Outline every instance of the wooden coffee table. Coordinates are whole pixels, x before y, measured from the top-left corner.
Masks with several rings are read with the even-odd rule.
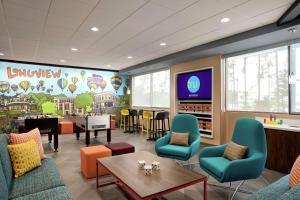
[[[151,153],[144,151],[116,156],[97,159],[97,177],[96,182],[97,188],[113,184],[118,185],[129,196],[133,199],[142,200],[149,200],[162,197],[164,195],[198,183],[203,182],[204,191],[203,194],[203,199],[207,200],[207,176],[195,172],[181,167],[173,160],[159,157]],[[144,170],[138,169],[138,160],[145,160],[147,164],[151,164],[154,161],[160,161],[160,171],[153,171],[152,176],[144,176]],[[101,165],[108,170],[111,175],[113,176],[114,180],[113,182],[107,182],[99,183],[98,166]]]

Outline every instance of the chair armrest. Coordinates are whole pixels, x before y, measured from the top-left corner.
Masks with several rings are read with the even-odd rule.
[[[227,147],[227,144],[225,144],[223,145],[209,147],[206,147],[201,150],[199,156],[199,158],[206,157],[218,157],[222,156],[224,152],[226,147]]]
[[[158,148],[162,146],[164,146],[168,144],[169,144],[171,136],[171,133],[170,132],[166,132],[168,133],[163,137],[162,137],[157,140],[156,139],[155,146],[156,151],[157,149]]]
[[[196,140],[190,145],[191,149],[191,157],[192,157],[196,154],[199,149],[200,145],[200,138]]]
[[[255,153],[251,156],[247,158],[238,160],[231,161],[230,165],[225,169],[224,176],[224,182],[234,181],[250,179],[254,179],[260,176],[263,170],[265,165],[266,157],[267,156],[262,153],[259,152]]]
[[[300,185],[297,185],[291,188],[278,199],[282,200],[299,200],[300,198]]]

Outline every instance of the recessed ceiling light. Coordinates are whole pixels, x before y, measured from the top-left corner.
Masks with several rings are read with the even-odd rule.
[[[297,31],[298,30],[294,27],[290,28],[287,30],[291,33],[293,33]]]
[[[5,54],[1,52],[0,51],[0,56],[3,56]]]
[[[95,27],[92,27],[91,30],[95,32],[99,31],[99,28]]]
[[[72,51],[78,51],[78,49],[76,48],[71,48]]]
[[[164,46],[168,45],[164,42],[160,43],[160,46]]]
[[[61,59],[60,62],[64,63],[66,61],[63,59]]]
[[[129,59],[130,59],[134,58],[131,56],[126,57]]]
[[[108,65],[105,66],[110,67],[112,66],[108,64]]]
[[[226,23],[230,21],[232,19],[225,17],[220,20],[222,23]]]

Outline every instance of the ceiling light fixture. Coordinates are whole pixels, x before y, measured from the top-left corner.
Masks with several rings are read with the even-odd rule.
[[[293,33],[297,31],[298,30],[294,27],[290,28],[287,30],[291,33]]]
[[[134,58],[131,56],[126,57],[129,59],[130,59]]]
[[[220,20],[222,23],[226,23],[230,21],[232,19],[225,17]]]
[[[95,32],[99,31],[99,28],[95,27],[92,27],[91,30]]]
[[[160,46],[164,46],[168,45],[164,42],[160,43]]]
[[[78,51],[78,49],[76,48],[71,48],[72,51]]]
[[[1,52],[0,51],[0,56],[3,56],[5,54]]]
[[[60,62],[64,63],[66,61],[63,59],[61,59]]]
[[[108,65],[105,66],[110,67],[112,66],[108,64]]]

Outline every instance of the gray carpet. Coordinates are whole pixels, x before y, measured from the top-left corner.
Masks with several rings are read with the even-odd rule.
[[[47,156],[54,158],[67,187],[75,200],[120,200],[127,199],[123,193],[114,185],[105,187],[105,188],[96,189],[96,179],[87,179],[80,173],[80,159],[79,148],[85,146],[84,141],[84,134],[81,134],[81,140],[77,141],[75,135],[59,135],[59,146],[58,153],[53,153],[52,149],[47,143],[47,136],[43,137],[45,151]],[[123,133],[121,130],[114,130],[112,133],[112,142],[126,142],[135,146],[136,151],[145,150],[154,153],[154,142],[150,142],[146,140],[144,135]],[[181,190],[167,195],[164,197],[169,200],[197,200],[202,199],[202,194],[203,184],[197,184]],[[227,197],[233,193],[221,188],[212,186],[208,186],[208,199],[213,200],[224,200],[229,198]],[[257,178],[259,179],[246,181],[242,189],[254,192],[261,188],[266,186],[265,181],[261,178]],[[266,169],[263,174],[266,179],[271,183],[283,176],[283,174]],[[91,140],[93,144],[106,143],[106,134],[99,132],[98,138],[99,142]],[[238,193],[235,199],[237,200],[246,199],[247,194]],[[197,164],[193,170],[202,173],[204,173]],[[218,184],[211,176],[209,179],[209,183]],[[192,161],[197,162],[197,156],[195,156]],[[233,185],[236,185],[240,182],[234,182]],[[205,146],[201,143],[201,147]],[[225,186],[229,184],[221,184]]]

